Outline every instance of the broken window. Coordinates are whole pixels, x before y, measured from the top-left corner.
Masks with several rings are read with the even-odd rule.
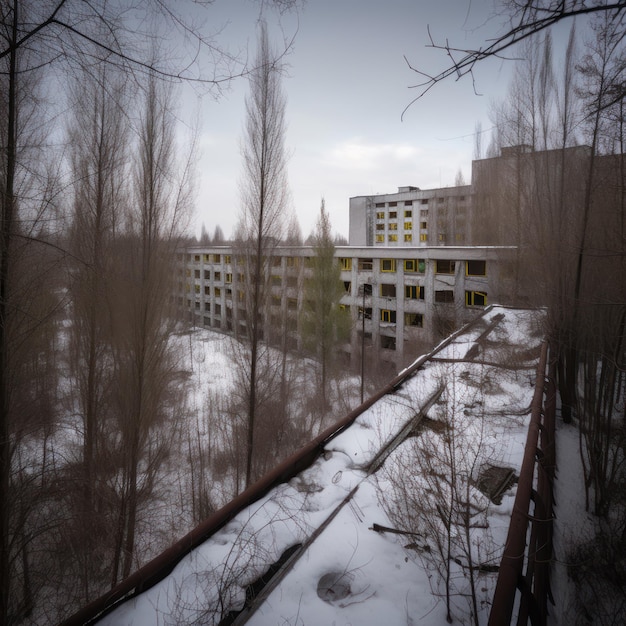
[[[455,261],[451,260],[436,260],[436,267],[435,272],[438,274],[455,274]]]
[[[453,290],[436,290],[435,293],[435,303],[454,303],[454,294]]]
[[[486,260],[473,260],[471,261],[466,261],[466,276],[486,276]]]
[[[358,310],[358,318],[359,320],[366,319],[371,319],[372,315],[372,308],[367,306],[364,310],[363,307],[359,307]]]
[[[384,349],[395,350],[396,348],[396,341],[395,337],[391,337],[385,336],[384,335],[380,337],[381,344],[381,348]]]
[[[381,297],[391,297],[396,298],[396,284],[380,284],[380,293]]]
[[[466,291],[465,296],[466,306],[487,306],[487,295],[485,292],[475,291]]]
[[[422,328],[423,326],[423,315],[418,313],[405,313],[404,320],[405,326],[417,327]]]

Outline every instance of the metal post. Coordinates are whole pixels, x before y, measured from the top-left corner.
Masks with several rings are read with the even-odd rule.
[[[365,333],[365,288],[363,284],[360,287],[362,294],[362,308],[361,315],[362,323],[361,346],[361,365],[360,378],[361,376],[360,385],[360,401],[362,405],[364,398],[364,349],[365,343],[364,339]]]

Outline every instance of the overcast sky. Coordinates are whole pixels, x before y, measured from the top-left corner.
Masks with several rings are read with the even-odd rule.
[[[348,200],[352,196],[395,192],[398,186],[413,185],[424,189],[452,185],[459,170],[469,183],[475,126],[479,120],[486,131],[490,127],[488,113],[491,101],[503,97],[513,64],[496,60],[485,64],[478,70],[476,87],[482,95],[475,95],[470,79],[441,84],[408,109],[401,121],[402,111],[417,93],[408,87],[420,81],[418,75],[410,70],[404,56],[415,66],[434,73],[445,65],[445,54],[428,48],[428,26],[437,42],[448,38],[453,45],[471,47],[494,35],[501,27],[502,20],[493,16],[493,0],[309,0],[297,15],[280,16],[274,11],[266,11],[266,18],[275,46],[282,46],[282,37],[296,36],[283,85],[287,98],[286,146],[289,154],[288,173],[293,205],[305,237],[312,231],[319,213],[320,201],[324,196],[334,231],[348,235]],[[204,97],[199,110],[201,122],[197,175],[196,232],[204,221],[211,234],[218,223],[230,237],[239,211],[240,152],[247,82],[241,79],[217,101]],[[243,0],[216,0],[209,13],[216,28],[224,26],[220,39],[234,48],[248,48],[254,54],[259,3]]]

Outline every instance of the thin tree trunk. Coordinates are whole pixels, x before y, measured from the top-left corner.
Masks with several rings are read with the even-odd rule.
[[[137,482],[137,474],[139,458],[138,432],[136,432],[132,444],[132,448],[130,454],[130,469],[128,482],[129,488],[127,496],[127,511],[125,525],[125,539],[122,554],[123,554],[122,579],[127,578],[131,572],[134,555],[136,523],[138,503]]]
[[[10,555],[10,518],[12,507],[10,490],[11,446],[9,431],[9,361],[8,332],[7,328],[10,270],[10,256],[15,206],[14,186],[16,163],[17,93],[17,47],[16,49],[19,0],[14,0],[11,31],[11,44],[9,56],[7,128],[5,187],[3,191],[0,254],[0,503],[0,542],[0,623],[8,623],[9,605],[11,592]]]

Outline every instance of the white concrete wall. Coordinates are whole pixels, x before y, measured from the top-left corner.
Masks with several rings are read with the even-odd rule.
[[[487,304],[508,304],[501,297],[505,292],[499,266],[514,256],[515,249],[510,247],[485,247],[375,248],[367,246],[336,247],[336,258],[351,258],[351,269],[340,272],[342,281],[350,281],[350,291],[343,296],[341,303],[349,308],[354,323],[350,345],[341,348],[351,351],[353,356],[360,355],[362,323],[359,313],[360,307],[371,308],[371,318],[365,320],[365,332],[371,334],[372,344],[371,353],[400,367],[407,359],[417,355],[407,354],[414,340],[435,341],[439,338],[441,320],[449,320],[459,325],[475,316],[483,307],[466,306],[466,291],[477,291],[487,294]],[[244,270],[236,262],[236,252],[230,247],[189,248],[183,253],[179,270],[179,299],[183,307],[190,310],[198,324],[226,332],[234,332],[238,324],[246,322],[238,319],[238,291],[246,286],[238,282],[238,273]],[[280,304],[283,314],[288,308],[288,303],[296,298],[298,310],[302,302],[302,283],[307,270],[304,259],[314,254],[313,248],[278,248],[275,253],[283,258],[270,267],[271,274],[281,276],[281,285],[271,287],[271,293]],[[486,260],[486,276],[466,276],[467,260]],[[406,327],[404,313],[420,313],[423,317],[423,327]],[[436,272],[438,259],[455,261],[454,274],[444,274]],[[406,299],[405,286],[424,287],[424,299]],[[434,294],[440,290],[453,290],[454,302],[437,304]],[[425,262],[424,272],[407,272],[404,265],[406,259]],[[381,259],[395,260],[395,271],[381,271]],[[382,284],[395,286],[396,297],[381,296]],[[381,320],[382,310],[396,311],[396,323]],[[381,348],[383,337],[395,338],[395,350]],[[372,259],[371,269],[359,270],[359,259]],[[372,294],[363,297],[363,284],[372,285]],[[288,265],[287,258],[299,258],[297,269]],[[227,274],[232,274],[232,282],[227,282]],[[219,262],[213,261],[219,253]],[[270,314],[278,312],[270,308]],[[297,331],[293,337],[297,343]]]

